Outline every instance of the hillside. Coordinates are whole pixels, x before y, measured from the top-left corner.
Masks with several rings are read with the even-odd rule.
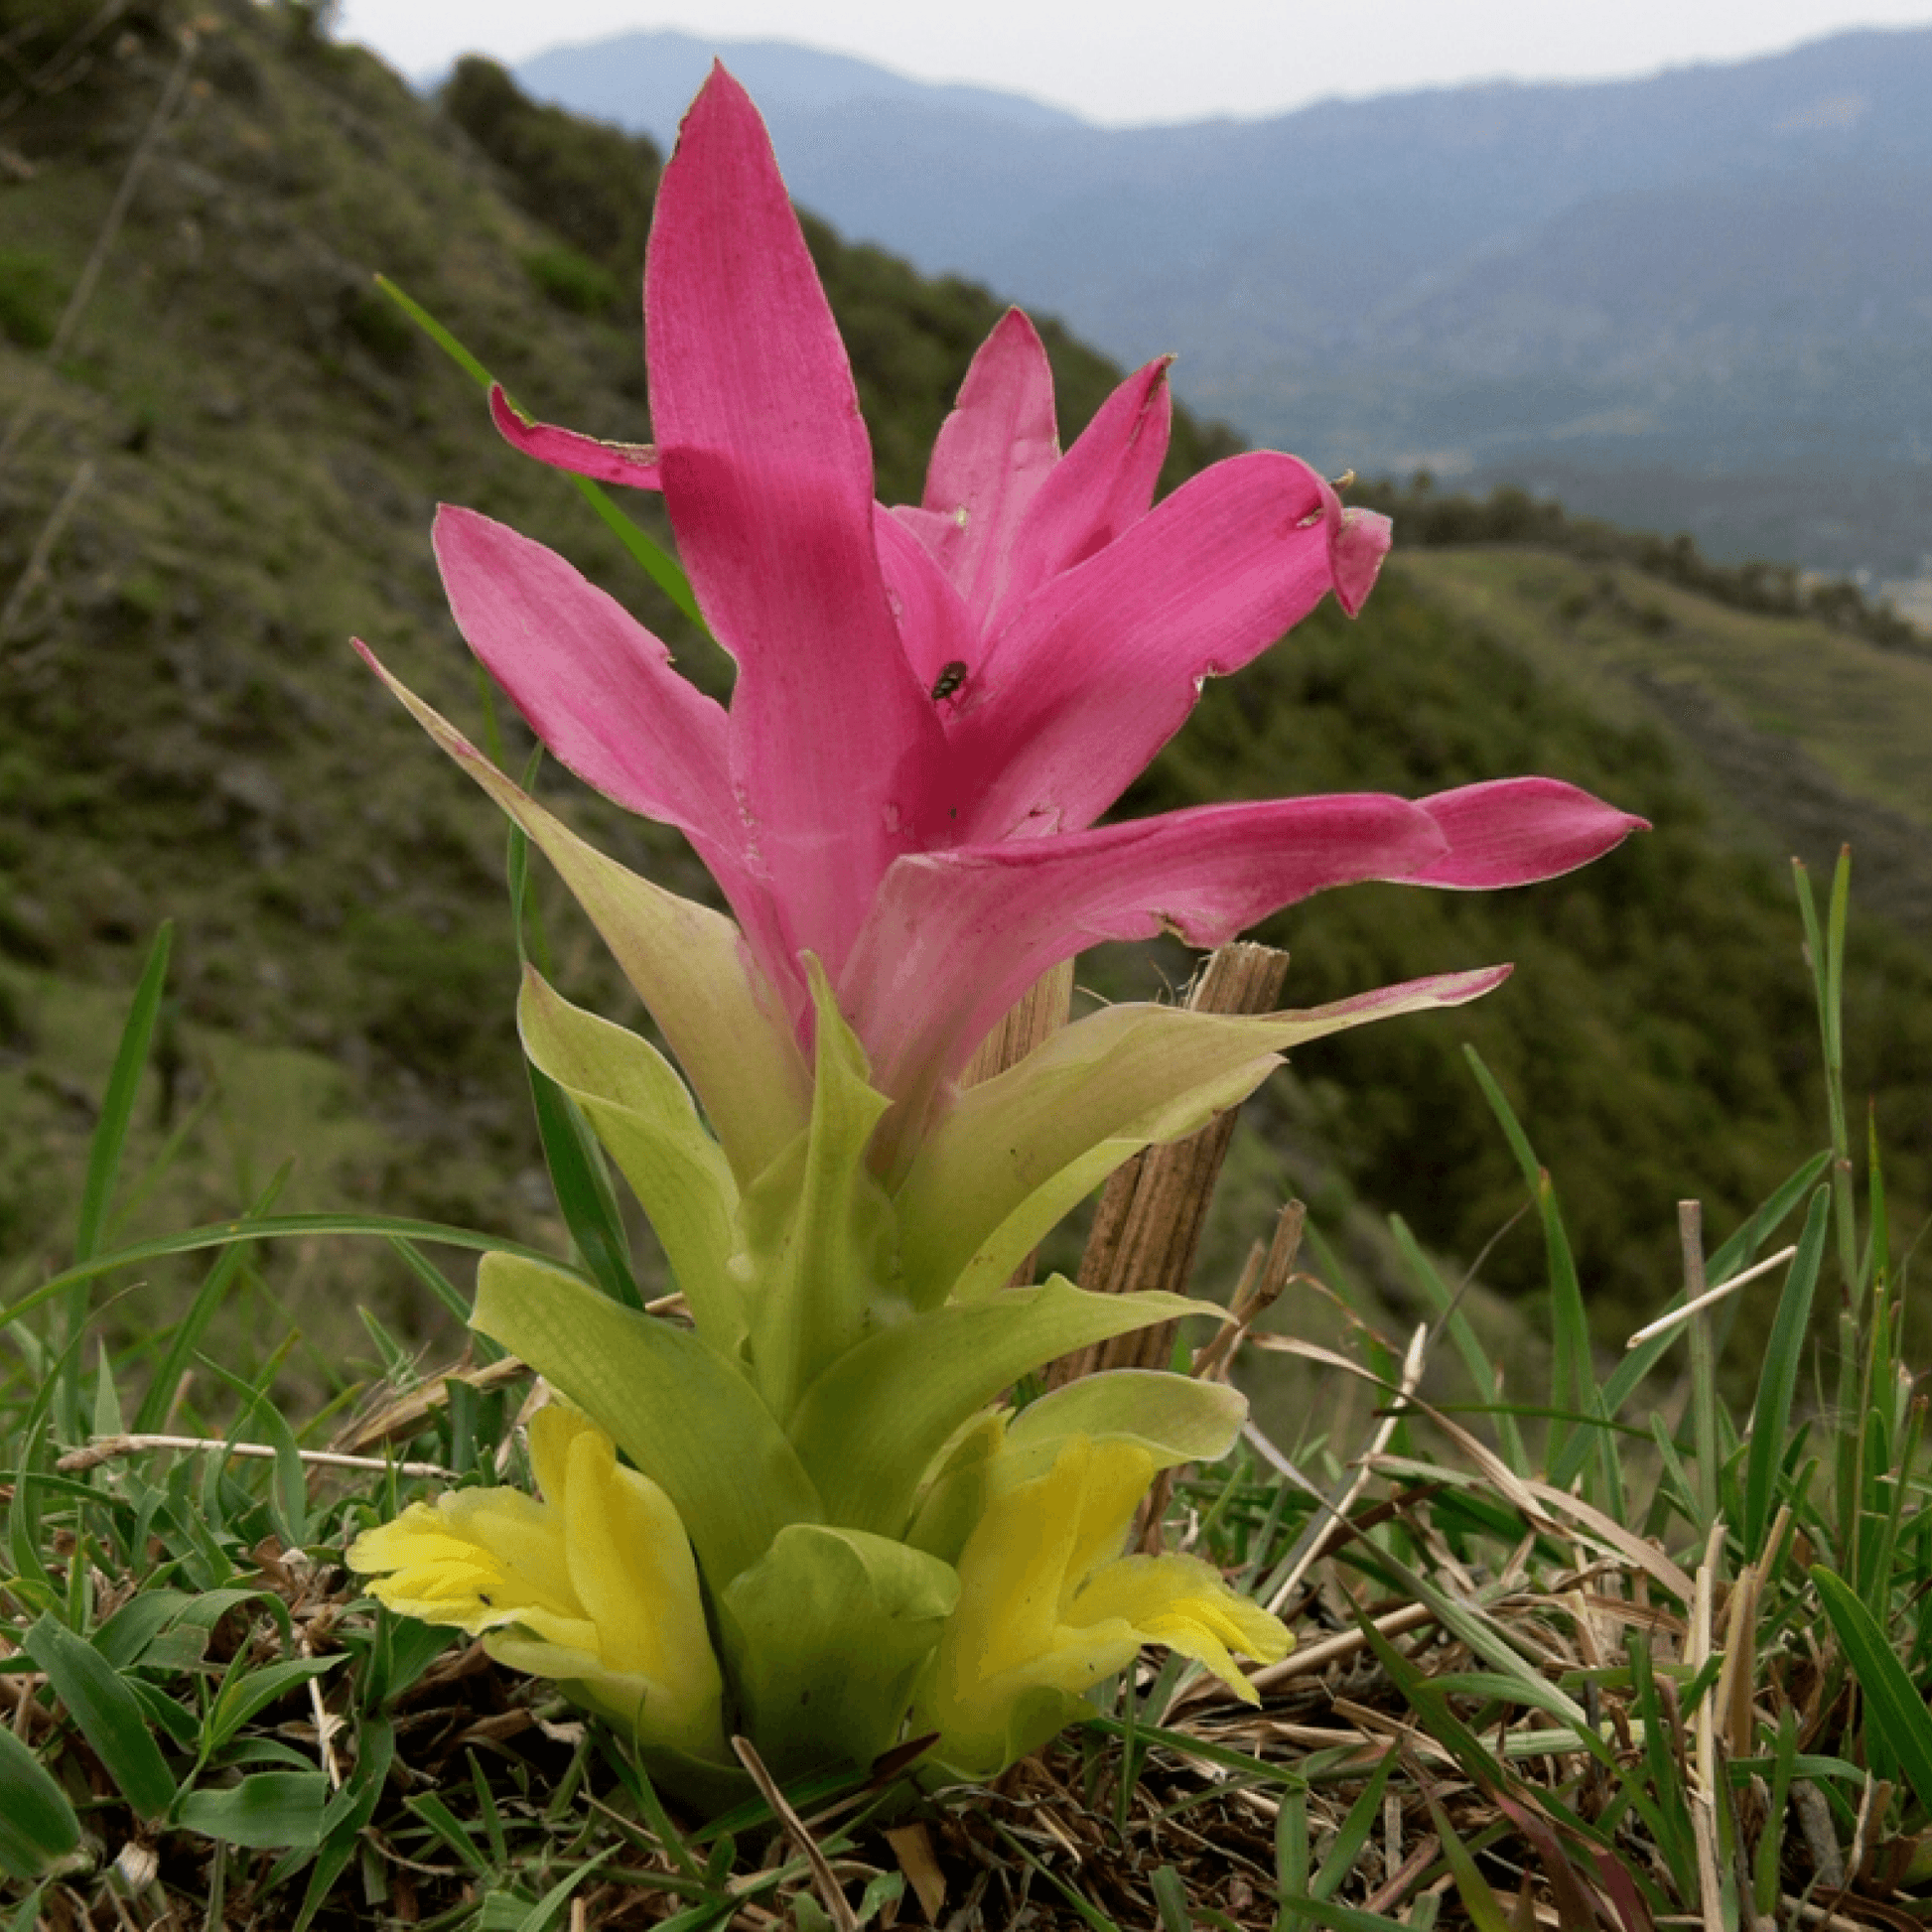
[[[770,78],[767,108],[802,201],[929,271],[964,271],[1046,307],[1123,359],[1179,349],[1178,392],[1259,442],[1294,447],[1332,469],[1412,470],[1554,489],[1573,505],[1652,529],[1689,528],[1709,551],[1903,581],[1926,575],[1932,398],[1921,340],[1932,282],[1932,140],[1923,106],[1932,87],[1932,28],[1847,33],[1774,56],[1612,82],[1482,84],[1315,104],[1282,116],[1125,129],[1030,118],[876,69],[818,74],[805,48],[755,50]],[[534,56],[518,71],[540,95],[667,137],[675,122],[665,76],[695,63],[682,36],[636,35]]]
[[[722,676],[566,483],[497,443],[476,392],[374,291],[381,269],[446,320],[533,410],[608,436],[644,433],[634,284],[656,154],[650,144],[531,106],[487,65],[464,67],[440,110],[363,53],[319,41],[303,11],[225,0],[196,51],[76,327],[61,320],[176,69],[183,6],[154,0],[37,69],[42,84],[1,126],[0,238],[7,269],[0,361],[0,1264],[21,1284],[52,1258],[124,993],[157,921],[178,920],[171,1081],[155,1094],[146,1147],[194,1119],[187,1148],[135,1226],[229,1213],[302,1148],[285,1206],[362,1201],[553,1240],[509,1025],[514,966],[501,904],[503,829],[357,667],[345,642],[355,631],[481,735],[479,683],[443,611],[426,540],[435,499],[463,499],[567,550],[717,682]],[[1504,1157],[1455,1051],[1472,1036],[1509,1086],[1568,1192],[1603,1318],[1668,1292],[1671,1202],[1702,1191],[1719,1230],[1819,1142],[1817,1086],[1788,890],[1773,856],[1802,835],[1719,763],[1633,708],[1666,644],[1733,710],[1724,666],[1760,647],[1790,661],[1789,718],[1858,831],[1901,807],[1893,753],[1809,733],[1806,675],[1858,666],[1860,706],[1905,723],[1913,666],[1816,621],[1795,640],[1685,591],[1592,574],[1541,551],[1428,551],[1397,565],[1357,625],[1328,614],[1208,701],[1128,808],[1262,791],[1381,785],[1413,791],[1517,769],[1555,770],[1656,819],[1659,830],[1577,880],[1503,900],[1343,893],[1282,922],[1300,1002],[1411,972],[1516,957],[1518,979],[1474,1013],[1385,1028],[1306,1061],[1257,1117],[1277,1138],[1250,1172],[1312,1150],[1467,1257],[1517,1206]],[[999,301],[976,285],[927,279],[815,223],[812,238],[855,359],[888,498],[913,495],[932,431]],[[1925,951],[1871,918],[1861,925],[1854,1049],[1898,1149],[1895,1212],[1932,1200],[1932,972]],[[341,1343],[346,1279],[410,1337],[431,1320],[398,1261],[318,1251],[269,1263],[260,1294]],[[701,886],[678,842],[548,776],[547,794],[598,840],[681,891]],[[544,910],[566,987],[621,1017],[624,996],[566,903],[550,893]],[[1067,432],[1086,419],[1115,372],[1063,332],[1049,331]],[[1228,446],[1190,420],[1178,433],[1169,483]],[[1095,967],[1110,988],[1184,966],[1113,957]],[[529,739],[505,717],[506,758],[520,760]],[[1500,1252],[1499,1281],[1533,1272]]]

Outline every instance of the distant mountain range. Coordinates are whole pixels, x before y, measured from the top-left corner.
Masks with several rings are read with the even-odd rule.
[[[1129,361],[1176,348],[1178,392],[1258,440],[1286,444],[1328,466],[1522,482],[1634,525],[1690,529],[1717,556],[1768,555],[1890,581],[1932,572],[1932,28],[1848,33],[1774,57],[1609,83],[1480,85],[1320,104],[1269,119],[1113,130],[994,89],[929,85],[853,59],[777,42],[725,43],[652,32],[537,55],[516,71],[536,94],[668,140],[714,53],[722,54],[761,102],[796,197],[851,235],[1015,294]]]

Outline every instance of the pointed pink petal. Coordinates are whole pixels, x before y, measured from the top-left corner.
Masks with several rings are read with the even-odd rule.
[[[1565,874],[1599,857],[1635,830],[1649,829],[1647,820],[1621,812],[1573,785],[1547,777],[1529,776],[1469,785],[1417,801],[1443,831],[1449,848],[1444,856],[1413,876],[1415,883],[1461,890],[1487,890],[1531,883]]]
[[[798,980],[797,962],[776,929],[768,893],[756,874],[729,775],[726,713],[678,674],[663,643],[554,552],[478,513],[446,504],[438,512],[433,542],[454,617],[468,643],[553,753],[580,777],[627,809],[684,831],[726,895],[765,972],[781,985]]]
[[[1010,555],[1033,500],[1059,458],[1051,372],[1042,343],[1029,318],[1010,308],[976,354],[934,446],[922,500],[923,510],[949,523],[951,533],[935,556],[975,617],[984,620],[1006,585]]]
[[[1040,487],[1015,543],[1002,595],[987,617],[988,636],[996,635],[1036,589],[1106,546],[1148,512],[1171,436],[1172,400],[1166,375],[1171,358],[1163,356],[1120,383]]]
[[[1101,940],[1145,938],[1169,929],[1197,947],[1219,945],[1271,912],[1324,888],[1369,879],[1409,879],[1443,855],[1443,836],[1426,811],[1396,797],[1360,793],[1213,806],[1063,836],[901,858],[888,874],[838,989],[840,1004],[872,1058],[874,1085],[920,1112],[941,1078],[953,1072],[995,1020],[1046,968]]]
[[[488,399],[493,423],[501,435],[522,453],[552,466],[605,483],[655,490],[661,486],[654,446],[606,442],[572,431],[525,420],[511,407],[500,385],[492,385]]]
[[[733,776],[759,826],[759,849],[795,947],[812,947],[836,973],[889,862],[916,842],[943,738],[930,701],[903,659],[874,545],[870,449],[849,366],[760,120],[741,86],[718,67],[691,108],[660,185],[646,267],[647,352],[663,488],[684,565],[712,629],[741,666],[732,706]]]
[[[929,693],[950,665],[961,664],[974,670],[984,656],[980,630],[956,589],[917,532],[901,516],[881,506],[875,510],[875,529],[879,558],[902,650],[919,686]]]
[[[1187,717],[1203,677],[1231,672],[1267,648],[1346,575],[1357,601],[1380,556],[1371,524],[1345,520],[1333,491],[1312,470],[1293,457],[1260,451],[1226,460],[1191,480],[1098,554],[1040,590],[987,656],[978,704],[966,706],[952,731],[962,840],[985,845],[1030,825],[1043,831],[1078,829],[1100,816]]]

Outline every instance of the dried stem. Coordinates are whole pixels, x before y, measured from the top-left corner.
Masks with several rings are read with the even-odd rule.
[[[55,1466],[61,1473],[77,1473],[130,1454],[167,1450],[213,1452],[245,1458],[274,1460],[279,1451],[271,1445],[163,1434],[128,1434],[103,1438],[60,1456]],[[381,1471],[393,1467],[402,1474],[450,1478],[457,1473],[434,1463],[347,1454],[330,1450],[298,1449],[297,1454],[304,1463],[333,1468]]]

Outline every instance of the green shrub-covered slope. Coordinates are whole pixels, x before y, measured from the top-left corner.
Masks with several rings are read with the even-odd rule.
[[[658,156],[646,143],[522,101],[499,69],[469,62],[432,106],[366,54],[319,38],[312,9],[215,5],[159,132],[187,7],[143,0],[120,12],[0,0],[24,80],[0,130],[0,1246],[20,1278],[43,1263],[112,1037],[88,988],[126,987],[158,919],[177,919],[177,1072],[145,1132],[205,1111],[173,1174],[135,1218],[228,1211],[276,1154],[303,1146],[317,1095],[370,1125],[308,1154],[307,1190],[536,1234],[547,1226],[509,1020],[515,970],[501,905],[502,827],[375,687],[345,644],[357,632],[476,732],[485,730],[479,685],[443,610],[426,539],[436,499],[466,501],[557,545],[628,602],[708,681],[723,675],[567,483],[499,445],[473,387],[376,290],[381,270],[447,321],[533,411],[611,437],[646,431],[634,293]],[[1332,896],[1280,921],[1300,1002],[1422,971],[1513,957],[1518,979],[1480,1010],[1381,1029],[1310,1055],[1260,1117],[1323,1139],[1358,1188],[1469,1255],[1516,1206],[1505,1159],[1455,1049],[1477,1039],[1560,1173],[1592,1285],[1611,1301],[1658,1298],[1674,1199],[1702,1193],[1719,1227],[1821,1138],[1784,850],[1829,851],[1839,834],[1913,825],[1909,777],[1861,750],[1858,719],[1745,703],[1758,659],[1864,678],[1856,706],[1905,720],[1926,661],[1809,619],[1741,614],[1631,565],[1525,547],[1428,550],[1395,565],[1358,624],[1325,614],[1207,701],[1127,808],[1318,787],[1430,788],[1514,770],[1554,770],[1655,818],[1658,831],[1573,883],[1466,901],[1373,889]],[[808,229],[854,357],[888,498],[913,496],[933,430],[1000,302],[967,283],[929,280],[813,222]],[[1902,1159],[1932,1143],[1932,980],[1923,946],[1864,919],[1853,992],[1854,1076],[1875,1087]],[[702,890],[676,840],[545,777],[587,832],[679,890]],[[545,904],[561,977],[578,996],[626,1010],[594,942],[554,896]],[[1069,434],[1118,373],[1048,325]],[[1809,759],[1819,811],[1791,827],[1787,784],[1747,785],[1756,749]],[[1168,483],[1232,447],[1231,438],[1182,420]],[[1922,913],[1908,837],[1887,889],[1901,921]],[[120,189],[151,134],[122,227],[99,252]],[[1904,1203],[1932,1198],[1923,1165],[1893,1176]],[[528,735],[504,717],[505,757],[521,760]]]

